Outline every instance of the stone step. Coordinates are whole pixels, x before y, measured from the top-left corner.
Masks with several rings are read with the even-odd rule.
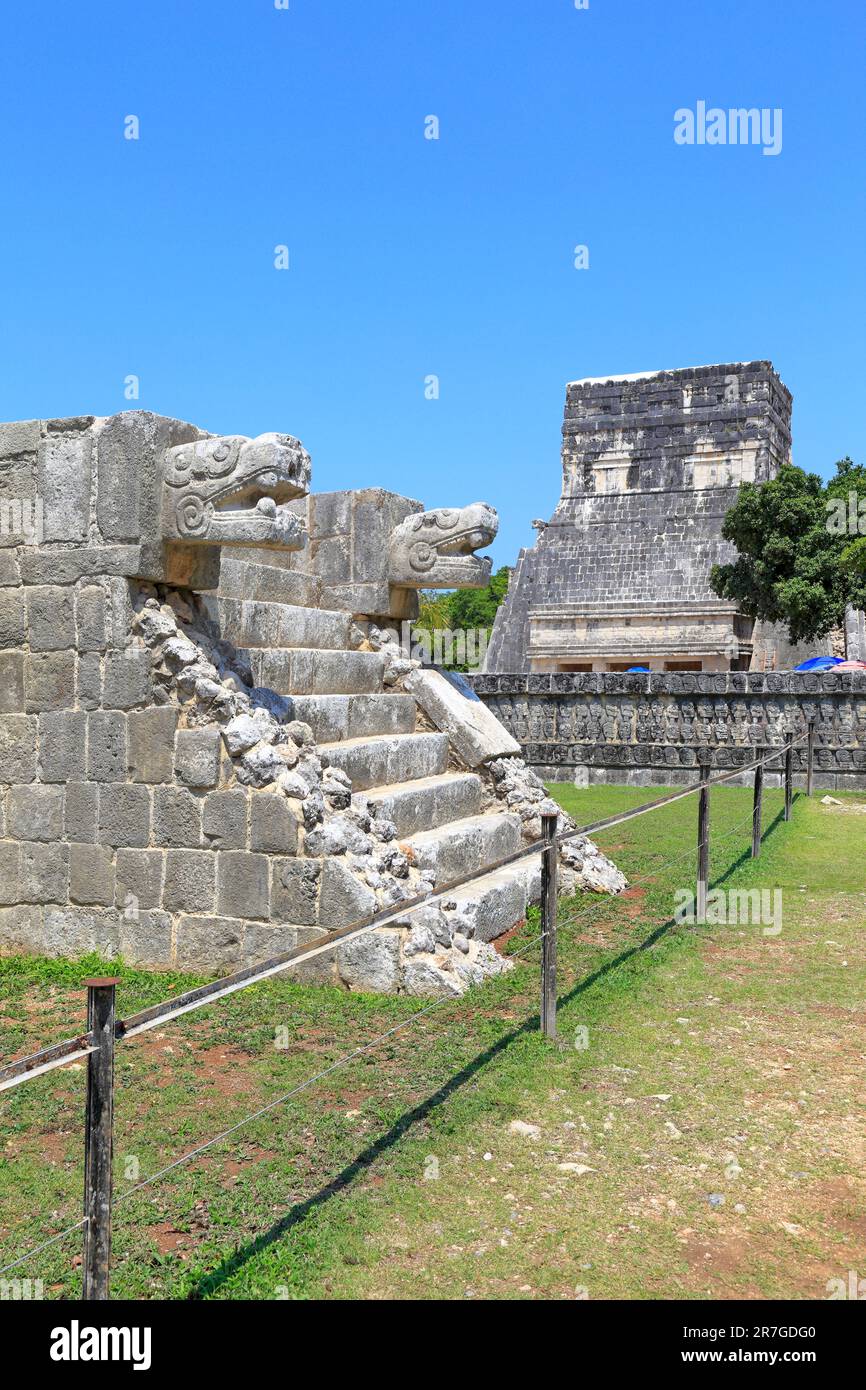
[[[522,844],[520,819],[516,815],[498,812],[473,816],[412,835],[399,843],[411,849],[416,867],[434,869],[436,887],[469,873],[493,866],[496,861],[520,848]],[[474,883],[471,887],[474,894],[476,887]]]
[[[340,768],[352,779],[354,792],[382,786],[438,775],[447,771],[449,752],[448,735],[437,733],[406,733],[359,737],[318,745],[318,752],[324,764]]]
[[[482,787],[480,777],[470,773],[448,772],[435,776],[418,778],[408,782],[376,786],[356,796],[356,800],[363,799],[379,808],[381,812],[396,824],[398,836],[403,837],[456,820],[474,816],[480,811]]]
[[[310,649],[256,649],[240,648],[240,655],[249,662],[256,686],[264,686],[286,695],[382,693],[385,659],[380,653]]]
[[[247,599],[309,607],[319,607],[321,595],[321,581],[315,576],[264,562],[259,563],[233,558],[228,550],[224,550],[221,559],[219,586],[219,597],[224,598]]]
[[[465,934],[472,935],[481,941],[491,942],[523,921],[529,904],[540,900],[540,857],[496,870],[449,894],[449,900],[454,901],[459,915],[466,928]]]
[[[416,722],[416,705],[413,697],[405,694],[375,693],[344,695],[297,695],[292,698],[293,713],[291,717],[309,723],[318,742],[330,742],[378,734],[413,733]]]
[[[342,651],[349,647],[349,633],[352,619],[350,613],[272,602],[219,598],[217,602],[219,627],[222,637],[238,647],[280,649],[311,648]]]

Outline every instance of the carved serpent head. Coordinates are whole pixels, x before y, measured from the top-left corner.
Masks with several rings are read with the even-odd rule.
[[[213,545],[249,545],[299,549],[305,542],[304,522],[284,504],[308,492],[311,466],[310,456],[299,441],[290,435],[270,433],[251,439],[238,435],[207,438],[168,449],[165,456],[163,503],[163,533],[166,540]]]
[[[478,502],[459,508],[442,508],[410,515],[391,532],[389,551],[389,579],[392,584],[417,588],[482,588],[490,579],[491,559],[477,556],[473,552],[490,544],[498,532],[498,514],[489,504]]]

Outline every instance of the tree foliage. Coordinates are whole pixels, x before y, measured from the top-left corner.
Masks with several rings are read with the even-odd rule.
[[[786,626],[792,642],[816,640],[843,623],[846,604],[866,608],[866,470],[847,457],[836,463],[836,474],[826,486],[818,475],[784,464],[775,478],[763,484],[744,484],[735,505],[728,511],[723,524],[723,536],[734,544],[739,553],[733,563],[711,567],[710,585],[719,596],[736,602],[746,615]]]
[[[418,618],[413,625],[413,639],[426,634],[432,643],[435,633],[473,633],[483,640],[483,648],[489,640],[497,610],[506,596],[511,570],[504,565],[492,575],[489,584],[481,589],[468,589],[445,592],[432,590],[421,591]],[[468,670],[467,662],[447,660],[443,663],[451,669]]]

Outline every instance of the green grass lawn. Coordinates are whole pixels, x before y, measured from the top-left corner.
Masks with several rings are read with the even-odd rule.
[[[765,793],[765,846],[759,861],[749,860],[751,792],[719,788],[712,792],[712,878],[717,887],[782,890],[782,931],[767,936],[760,925],[671,926],[674,895],[694,878],[696,801],[692,798],[603,833],[597,840],[635,884],[622,899],[577,898],[561,902],[558,1042],[538,1036],[538,947],[529,948],[509,975],[441,1006],[188,1163],[125,1199],[136,1183],[418,1011],[425,1004],[271,980],[119,1046],[117,1067],[115,1212],[112,1293],[115,1298],[613,1298],[826,1297],[827,1280],[866,1270],[863,1085],[866,957],[866,798],[844,797],[841,808],[797,797],[791,824],[781,822],[781,792]],[[80,1218],[84,1067],[78,1064],[0,1094],[0,1265]],[[83,1027],[83,978],[102,963],[15,959],[0,962],[0,1051],[9,1057],[69,1035]],[[80,1239],[76,1234],[9,1273],[44,1281],[46,1298],[79,1296]],[[562,804],[581,821],[595,820],[660,794],[647,789],[554,787]],[[195,982],[120,968],[119,1007],[122,1016]],[[507,942],[506,952],[520,951],[539,934],[537,916]],[[531,1134],[511,1132],[513,1120],[535,1127]]]

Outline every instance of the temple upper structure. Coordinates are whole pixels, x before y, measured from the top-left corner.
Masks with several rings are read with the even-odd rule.
[[[768,360],[577,380],[567,386],[562,452],[562,496],[549,523],[535,522],[540,534],[534,547],[522,550],[494,628],[484,668],[490,672],[567,671],[621,671],[637,665],[656,670],[749,670],[755,645],[752,622],[710,590],[710,566],[732,560],[734,548],[721,537],[722,522],[742,483],[767,481],[790,456],[791,395]]]

